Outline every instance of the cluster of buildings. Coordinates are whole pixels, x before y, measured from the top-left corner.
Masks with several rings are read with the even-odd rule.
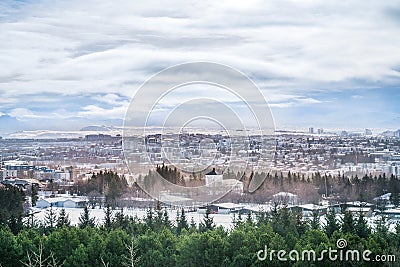
[[[51,180],[59,183],[64,182],[68,182],[71,180],[71,176],[72,170],[64,169],[65,168],[52,169],[47,166],[39,166],[33,165],[23,161],[16,160],[1,162],[0,175],[0,180],[12,179],[13,178],[36,179],[42,181],[46,181]]]
[[[274,138],[274,149],[271,158],[266,157],[267,152],[262,145],[264,141],[255,135],[242,140],[238,137],[230,138],[220,133],[210,134],[188,134],[172,135],[150,134],[146,136],[136,136],[124,140],[123,144],[121,135],[92,134],[82,138],[30,139],[0,139],[0,181],[7,183],[20,185],[36,181],[40,183],[54,182],[61,185],[72,185],[78,181],[90,178],[95,173],[105,169],[110,169],[127,178],[131,185],[139,175],[145,176],[151,167],[157,164],[173,164],[183,170],[195,170],[199,166],[216,166],[219,172],[229,166],[240,170],[247,165],[284,173],[289,171],[307,175],[317,172],[335,175],[347,175],[382,174],[400,176],[400,130],[374,134],[368,128],[362,133],[326,133],[321,129],[310,128],[308,133],[292,132],[278,132]],[[236,180],[232,182],[218,175],[208,176],[204,178],[206,186],[213,184],[222,187],[231,186],[236,193],[243,193],[243,184]],[[130,174],[124,162],[127,157],[129,166],[136,173]]]
[[[197,213],[204,214],[208,208],[211,214],[255,214],[262,212],[270,212],[277,208],[287,207],[289,210],[303,213],[302,214],[303,218],[312,218],[315,214],[320,217],[324,217],[328,212],[330,210],[334,210],[335,214],[342,217],[345,211],[352,213],[354,217],[358,217],[360,213],[368,219],[373,221],[378,216],[385,215],[390,221],[397,223],[400,219],[400,207],[395,207],[390,200],[390,193],[385,194],[374,199],[373,203],[357,201],[341,203],[330,203],[324,200],[317,204],[302,204],[298,202],[297,195],[287,192],[280,192],[275,194],[270,202],[263,204],[239,203],[240,204],[227,202],[223,203],[215,203],[197,208]]]
[[[276,151],[273,164],[273,170],[280,172],[285,172],[289,171],[309,175],[316,172],[325,173],[333,175],[363,175],[368,174],[377,175],[382,174],[400,176],[400,139],[394,135],[389,137],[383,134],[379,135],[353,134],[344,136],[341,134],[323,134],[325,135],[295,134],[286,132],[277,136],[277,142]]]

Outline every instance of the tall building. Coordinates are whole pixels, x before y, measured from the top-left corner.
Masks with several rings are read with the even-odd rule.
[[[365,135],[372,135],[372,131],[369,129],[365,129]]]
[[[317,130],[318,134],[323,134],[323,130],[324,129],[320,128]]]
[[[312,127],[309,128],[309,133],[312,134],[314,134],[314,128]]]

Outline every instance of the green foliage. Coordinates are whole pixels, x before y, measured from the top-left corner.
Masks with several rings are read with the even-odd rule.
[[[203,232],[210,230],[212,230],[216,227],[215,226],[212,215],[211,217],[210,214],[210,210],[207,206],[205,214],[203,218],[203,220],[200,224],[199,229],[202,233]]]
[[[182,208],[180,214],[178,209],[177,211],[177,216],[176,220],[177,222],[177,226],[176,230],[179,235],[182,231],[184,229],[188,230],[189,228],[188,222],[186,217],[184,209]]]
[[[78,183],[78,193],[88,195],[91,205],[94,206],[97,204],[101,206],[103,204],[100,197],[103,196],[105,197],[106,204],[109,204],[114,209],[118,204],[118,200],[127,189],[129,187],[125,178],[120,176],[117,173],[110,171],[105,170],[95,174],[87,181]]]
[[[32,207],[36,205],[36,203],[39,197],[38,196],[38,186],[33,184],[32,184],[30,189],[31,201]]]
[[[85,206],[83,212],[79,218],[79,222],[78,226],[83,229],[83,228],[90,227],[94,227],[95,225],[95,219],[90,217],[89,211],[87,206]]]
[[[329,209],[329,210],[326,216],[326,221],[325,232],[330,238],[335,231],[339,230],[339,225],[335,217],[336,217],[336,213],[335,213],[334,209]]]
[[[355,233],[355,225],[353,216],[351,212],[347,210],[344,213],[343,222],[341,228],[343,233]]]
[[[51,230],[56,226],[57,220],[57,215],[54,209],[53,210],[53,205],[51,204],[49,209],[46,210],[45,219],[44,223],[47,228]]]
[[[269,250],[284,250],[289,251],[293,249],[300,251],[312,249],[318,253],[330,247],[335,249],[337,240],[343,237],[348,243],[347,248],[363,250],[370,249],[374,254],[399,254],[398,248],[400,243],[400,225],[394,233],[388,230],[385,217],[372,232],[362,214],[355,218],[346,215],[340,228],[333,211],[328,211],[326,227],[319,229],[315,215],[313,224],[305,220],[297,213],[285,208],[277,209],[270,213],[261,213],[254,218],[249,216],[229,230],[220,226],[216,227],[209,211],[205,214],[202,223],[197,227],[193,220],[188,226],[186,213],[179,209],[176,226],[165,217],[165,212],[159,207],[155,210],[149,209],[147,215],[141,219],[124,215],[122,211],[109,218],[109,227],[95,227],[87,207],[82,214],[79,226],[72,226],[66,223],[58,223],[62,213],[51,231],[43,231],[43,228],[25,228],[14,234],[7,225],[0,227],[0,266],[22,266],[26,263],[34,263],[26,266],[38,266],[37,262],[41,262],[44,266],[53,266],[51,262],[55,262],[60,266],[138,266],[216,266],[220,267],[235,266],[366,266],[364,262],[340,263],[328,261],[311,263],[305,262],[280,262],[276,258],[271,262],[259,262],[256,252],[267,246]],[[177,230],[179,224],[180,231]]]
[[[360,212],[357,219],[355,227],[355,232],[359,237],[364,238],[368,238],[371,232],[367,224],[367,222],[362,212]]]
[[[61,209],[58,217],[56,226],[59,228],[65,227],[69,227],[70,225],[70,220],[68,214],[67,215],[65,209]]]
[[[317,230],[320,229],[320,223],[319,216],[318,212],[313,212],[312,215],[312,220],[310,221],[310,225],[311,229]]]
[[[25,199],[25,196],[23,192],[17,188],[12,186],[0,187],[0,226],[9,226],[13,233],[18,233],[22,229],[23,203]]]
[[[112,225],[112,213],[111,206],[109,204],[106,207],[105,211],[104,209],[104,225],[106,229],[110,230]]]
[[[0,265],[4,267],[11,266],[18,266],[22,251],[20,250],[15,237],[9,228],[3,227],[1,227],[0,230]]]

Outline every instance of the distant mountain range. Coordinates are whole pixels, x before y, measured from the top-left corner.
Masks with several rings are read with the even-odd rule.
[[[106,125],[101,126],[91,125],[93,126],[88,126],[84,127],[81,129],[79,130],[82,131],[103,131],[101,132],[107,131],[111,131],[116,129],[116,127],[112,126],[104,126]]]
[[[101,126],[95,126],[95,125],[84,127],[77,131],[51,130],[19,130],[10,132],[11,128],[9,123],[14,124],[15,123],[12,117],[8,118],[1,118],[2,116],[0,118],[0,132],[1,132],[0,136],[7,138],[26,139],[44,139],[67,138],[79,138],[89,134],[93,134],[93,132],[106,134],[113,135],[122,134],[122,127],[110,126],[103,125]],[[21,124],[21,129],[23,128]]]

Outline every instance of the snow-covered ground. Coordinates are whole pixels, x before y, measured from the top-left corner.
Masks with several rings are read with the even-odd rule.
[[[232,226],[233,214],[211,214],[217,226],[220,225],[228,229]],[[71,224],[75,225],[79,223],[79,218],[84,209],[81,208],[66,208],[65,210],[71,220]],[[131,216],[136,216],[141,219],[145,217],[148,209],[130,208],[131,209],[123,208],[123,214]],[[104,223],[104,209],[95,208],[97,209],[89,209],[90,217],[94,217],[96,220],[96,224],[100,225]],[[187,221],[190,223],[192,218],[197,225],[202,221],[204,214],[200,214],[196,212],[186,212]],[[50,208],[44,209],[32,208],[31,212],[35,213],[35,219],[39,221],[43,221],[46,215],[46,211]],[[171,221],[175,221],[176,217],[177,209],[167,209],[168,214]],[[57,215],[61,209],[61,208],[53,208]],[[121,210],[114,210],[113,213],[114,214]]]

